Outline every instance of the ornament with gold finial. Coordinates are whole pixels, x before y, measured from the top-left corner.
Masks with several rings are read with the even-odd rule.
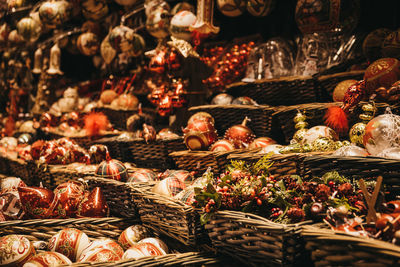
[[[293,136],[293,138],[290,143],[301,143],[307,130],[308,124],[306,121],[307,118],[306,115],[299,110],[298,111],[296,115],[293,120],[295,123],[295,129],[297,130]]]
[[[359,116],[359,117],[361,121],[353,125],[349,132],[349,136],[351,143],[363,147],[363,137],[365,132],[365,128],[367,124],[374,116],[377,110],[373,101],[370,101],[369,103],[362,105],[363,114],[362,112]]]

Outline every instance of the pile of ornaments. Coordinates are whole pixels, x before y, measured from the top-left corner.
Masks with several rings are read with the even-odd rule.
[[[218,140],[217,132],[214,126],[214,118],[209,114],[205,112],[198,112],[189,118],[187,126],[184,130],[184,140],[185,144],[189,150],[204,150],[208,149],[214,152],[219,152],[230,151],[236,149],[252,148],[263,147],[276,142],[268,137],[261,137],[256,139],[252,130],[246,126],[248,120],[247,116],[244,120],[242,124],[233,126],[227,129],[224,136],[224,139]]]
[[[74,262],[89,262],[93,263],[108,262],[114,262],[122,260],[132,259],[136,260],[145,257],[166,255],[169,251],[167,245],[160,239],[155,237],[151,237],[151,233],[144,227],[140,225],[133,225],[123,231],[119,237],[117,242],[108,238],[104,238],[96,239],[91,241],[86,233],[76,228],[65,228],[56,234],[47,242],[31,242],[25,236],[15,234],[1,237],[0,242],[0,253],[3,257],[0,258],[0,265],[32,267],[41,267],[56,266],[64,264],[71,264]]]
[[[95,187],[90,193],[81,182],[74,181],[70,181],[60,184],[54,191],[41,187],[31,187],[26,185],[20,178],[12,177],[8,177],[1,180],[0,203],[0,213],[1,221],[21,219],[40,219],[63,218],[86,217],[105,217],[109,214],[109,209],[100,187]]]
[[[137,110],[139,105],[139,101],[137,97],[135,95],[126,93],[118,94],[115,90],[107,89],[109,90],[105,90],[101,93],[100,98],[98,102],[98,106],[100,107],[104,106],[105,107],[109,107],[113,109],[120,110]]]
[[[211,104],[216,105],[231,105],[229,104],[236,105],[258,105],[256,101],[249,97],[245,96],[243,96],[235,98],[232,96],[226,93],[221,93],[212,98],[211,103]]]
[[[237,81],[240,81],[244,76],[246,72],[247,62],[248,55],[255,45],[255,43],[251,41],[251,42],[240,44],[235,44],[226,52],[224,48],[218,47],[212,48],[204,52],[204,56],[201,58],[203,62],[214,68],[213,74],[207,79],[203,81],[206,87],[215,92],[221,91],[225,89],[225,86]]]
[[[56,117],[61,117],[62,119],[63,114],[74,112],[79,113],[89,113],[94,106],[94,103],[90,102],[90,99],[86,97],[79,97],[78,90],[77,88],[68,87],[64,92],[62,97],[52,105],[48,113]]]

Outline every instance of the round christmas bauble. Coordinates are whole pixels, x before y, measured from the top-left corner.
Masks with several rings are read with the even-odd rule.
[[[334,89],[333,94],[333,101],[338,102],[342,102],[344,99],[345,93],[346,93],[348,88],[353,85],[357,82],[357,80],[353,80],[349,79],[350,80],[345,80],[338,83]]]
[[[351,143],[352,143],[359,146],[363,146],[363,137],[365,133],[366,124],[362,122],[360,122],[353,125],[349,132],[349,136]]]
[[[383,58],[384,57],[395,58],[399,59],[400,57],[400,29],[397,29],[397,30],[390,33],[386,36],[382,43],[381,49]]]
[[[235,149],[235,148],[234,144],[231,141],[224,139],[216,141],[212,146],[211,145],[210,151],[216,152],[220,152],[231,151]]]
[[[256,17],[263,17],[268,15],[273,9],[275,5],[275,1],[277,0],[251,0],[247,2],[247,6],[246,7],[248,12],[252,15]]]
[[[172,17],[170,24],[170,29],[171,35],[179,39],[184,39],[182,40],[190,41],[192,36],[192,33],[189,29],[190,25],[194,24],[196,20],[196,15],[189,11],[180,11]]]
[[[60,253],[56,252],[50,252],[46,251],[33,256],[22,266],[25,267],[50,267],[67,264],[72,264],[72,261],[64,255]]]
[[[137,1],[138,0],[116,0],[114,1],[120,5],[126,6],[130,6],[134,5]]]
[[[165,129],[160,130],[157,135],[157,138],[161,140],[175,139],[179,138],[179,135],[173,132],[169,129],[167,128],[163,128]]]
[[[109,35],[107,35],[103,40],[101,43],[100,48],[100,52],[101,56],[106,64],[110,64],[113,60],[115,57],[117,53],[115,49],[114,49],[109,41]]]
[[[215,132],[215,131],[204,132],[194,131],[188,131],[188,132],[184,134],[184,142],[186,146],[189,150],[204,150],[206,149],[217,140],[217,136]]]
[[[40,37],[41,31],[41,25],[36,21],[30,17],[26,17],[22,19],[17,23],[17,31],[20,36],[26,41],[29,42],[34,42]]]
[[[112,107],[116,109],[134,110],[138,108],[139,102],[138,98],[135,95],[131,94],[121,94],[116,99],[115,98],[111,104]]]
[[[161,239],[152,237],[148,237],[148,238],[143,239],[139,241],[139,244],[144,243],[150,243],[154,245],[165,252],[167,254],[169,251],[168,247]]]
[[[184,189],[185,189],[185,184],[179,179],[175,177],[168,177],[163,180],[158,182],[153,188],[152,191],[161,195],[172,197],[174,196]]]
[[[112,103],[112,101],[118,97],[118,94],[113,90],[106,90],[102,92],[100,96],[100,100],[104,105],[108,105]]]
[[[158,176],[160,180],[170,177],[175,178],[177,178],[183,182],[190,181],[194,179],[192,174],[188,171],[184,170],[166,170],[165,172]]]
[[[91,242],[89,246],[83,250],[79,257],[78,262],[113,262],[118,261],[123,257],[124,251],[119,244],[114,241],[110,239],[99,239]]]
[[[187,2],[181,2],[179,3],[178,3],[173,7],[171,11],[171,15],[174,15],[181,11],[189,11],[193,13],[195,13],[195,7],[191,4]]]
[[[222,93],[217,95],[212,99],[211,104],[216,105],[228,105],[232,103],[233,99],[234,98],[230,95],[225,93]]]
[[[76,216],[78,209],[79,205],[84,198],[85,189],[83,184],[79,182],[73,181],[68,181],[70,182],[63,183],[56,187],[54,191],[55,196],[58,202],[56,209],[59,217],[72,217]]]
[[[80,203],[78,211],[78,216],[83,217],[85,217],[100,218],[108,216],[109,210],[109,208],[107,204],[104,196],[100,187],[95,187],[89,195]]]
[[[325,137],[334,141],[338,141],[339,139],[337,133],[332,129],[326,126],[315,126],[309,129],[308,129],[303,139],[302,144],[311,144],[317,139],[323,137]]]
[[[145,42],[143,38],[139,35],[134,32],[131,28],[124,26],[116,26],[110,33],[108,38],[112,48],[119,52],[127,53],[131,56],[136,57],[142,54],[144,50],[145,46]]]
[[[382,57],[382,52],[381,50],[382,44],[385,39],[392,31],[388,29],[384,28],[380,28],[373,31],[367,35],[363,42],[362,47],[363,53],[366,58],[371,61],[374,61]]]
[[[95,174],[100,177],[107,178],[119,181],[127,181],[128,177],[128,173],[126,168],[124,164],[121,162],[117,160],[112,159],[110,160],[106,160],[99,164],[99,165],[96,170]]]
[[[400,160],[400,148],[398,147],[393,147],[384,150],[375,156],[386,158],[389,159],[393,159]]]
[[[127,182],[130,183],[140,182],[144,182],[155,181],[157,178],[157,174],[151,170],[149,169],[139,169],[130,175]]]
[[[21,202],[25,212],[32,218],[43,219],[47,219],[51,214],[54,208],[54,198],[55,196],[52,190],[40,187],[18,187],[18,191]]]
[[[383,114],[385,115],[380,115],[369,121],[365,129],[365,133],[363,138],[363,142],[364,146],[370,154],[374,155],[378,154],[384,150],[389,148],[399,146],[400,144],[399,132],[400,126],[400,116],[391,114]]]
[[[85,32],[87,33],[83,33],[78,37],[77,42],[77,46],[80,52],[84,55],[89,56],[93,56],[98,52],[100,45],[100,43],[96,34],[89,32]]]
[[[30,144],[32,142],[33,138],[31,134],[27,133],[25,133],[21,134],[18,138],[18,143],[21,144]]]
[[[19,132],[28,133],[35,133],[36,131],[33,126],[34,124],[35,123],[31,120],[29,120],[24,122],[20,125],[19,130]]]
[[[100,20],[106,16],[108,14],[109,10],[106,0],[81,0],[80,3],[82,11],[83,16],[87,19],[96,21]]]
[[[150,243],[144,243],[140,244],[136,244],[132,246],[127,250],[125,252],[122,259],[124,260],[129,259],[135,259],[135,260],[139,259],[143,257],[152,256],[158,256],[165,255],[166,253],[156,246]]]
[[[326,137],[319,137],[313,141],[311,145],[312,149],[312,151],[323,152],[330,151],[334,151],[336,148],[335,142],[331,139]]]
[[[63,24],[68,21],[71,16],[72,12],[72,7],[70,3],[64,0],[60,0],[62,1],[47,1],[41,4],[39,8],[39,15],[41,22],[45,24],[50,28],[54,28]]]
[[[88,149],[91,164],[98,164],[107,159],[108,155],[108,150],[107,146],[99,144],[95,144],[95,145],[90,146],[89,151]]]
[[[35,250],[32,243],[25,237],[21,235],[16,235],[6,235],[0,238],[0,266],[15,266],[19,267],[23,266],[28,259],[35,254]]]
[[[364,149],[358,146],[352,145],[348,146],[344,146],[340,148],[333,153],[333,155],[340,156],[359,156],[364,157],[368,155],[368,152]]]
[[[221,13],[225,15],[225,16],[234,17],[240,16],[246,8],[246,6],[247,2],[242,0],[217,0],[217,6]]]
[[[168,35],[169,37],[170,18],[169,20],[170,15],[169,10],[164,8],[160,6],[151,11],[151,12],[147,17],[146,24],[146,28],[149,33],[149,34],[158,39],[162,39],[167,37]]]
[[[119,237],[118,241],[119,243],[123,249],[127,249],[132,246],[136,244],[141,240],[145,238],[150,236],[149,232],[146,228],[141,225],[133,225],[124,230]]]
[[[364,78],[368,92],[373,93],[377,88],[382,87],[389,88],[395,82],[400,79],[400,61],[394,58],[382,58],[372,63],[365,71]]]
[[[353,30],[357,24],[359,15],[360,3],[358,0],[329,0],[325,1],[319,0],[298,0],[297,3],[295,13],[295,19],[300,31],[304,34],[318,32],[331,32],[335,31],[340,32],[349,32]]]
[[[253,132],[250,128],[246,126],[247,121],[247,117],[243,122],[242,124],[233,126],[226,130],[224,137],[224,139],[226,139],[232,142],[237,149],[248,148],[249,144],[253,142],[255,138],[255,136]]]
[[[188,119],[188,126],[196,122],[197,121],[204,121],[209,123],[213,125],[214,125],[215,122],[214,119],[209,113],[205,112],[197,112]],[[209,128],[204,129],[201,126],[201,129],[206,130]]]
[[[58,252],[68,257],[72,261],[76,261],[79,257],[82,252],[90,243],[88,236],[83,232],[77,229],[73,228],[65,228],[52,237],[49,241],[48,247],[50,251]]]
[[[232,102],[232,104],[241,105],[257,105],[256,101],[255,101],[249,97],[243,96],[241,97],[235,98]]]
[[[251,144],[250,142],[249,148],[251,149],[259,147],[266,147],[272,144],[274,144],[277,142],[271,138],[267,137],[259,137],[261,138],[256,138]]]

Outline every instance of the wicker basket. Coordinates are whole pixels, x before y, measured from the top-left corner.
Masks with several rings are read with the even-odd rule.
[[[189,171],[196,171],[201,174],[204,173],[210,166],[214,173],[220,173],[224,171],[227,163],[229,162],[228,157],[229,155],[242,152],[244,150],[236,150],[225,152],[198,151],[184,150],[186,151],[179,151],[170,153],[170,155],[179,169],[183,169]]]
[[[188,110],[193,114],[197,112],[206,112],[212,115],[215,120],[215,126],[219,134],[223,135],[228,128],[234,125],[241,124],[246,115],[250,120],[247,125],[251,129],[252,129],[256,136],[267,136],[271,132],[272,122],[272,114],[274,113],[274,109],[268,106],[240,105],[204,105],[202,106],[192,107]]]
[[[306,248],[311,254],[311,259],[316,267],[323,266],[377,266],[400,266],[400,247],[387,242],[378,240],[352,236],[343,232],[336,232],[329,229],[319,228],[311,226],[303,226],[302,235],[306,242]]]
[[[315,90],[314,85],[315,81],[313,77],[309,76],[293,76],[289,77],[285,77],[274,79],[268,79],[260,80],[250,83],[241,82],[232,84],[227,87],[227,92],[236,97],[239,96],[247,96],[255,100],[260,104],[264,104],[276,106],[279,105],[293,105],[305,103],[316,102],[319,98],[320,93]]]
[[[357,80],[362,80],[365,72],[365,70],[359,70],[357,71],[342,72],[328,75],[322,75],[317,78],[316,83],[316,87],[318,87],[318,92],[319,90],[322,94],[323,98],[325,98],[324,100],[328,101],[332,101],[332,97],[334,89],[335,89],[336,85],[342,81],[350,79]]]
[[[208,239],[204,230],[200,223],[200,217],[198,212],[192,207],[172,198],[163,196],[156,193],[151,192],[151,186],[139,188],[139,190],[135,189],[136,193],[134,199],[138,209],[142,223],[153,230],[177,240],[186,245],[191,246],[207,243]],[[134,183],[132,186],[136,186]]]
[[[72,136],[63,135],[57,132],[48,131],[47,133],[46,131],[47,139],[50,140],[62,138],[68,138],[72,140],[82,147],[88,149],[92,144],[96,140],[107,137],[110,137],[119,135],[121,133],[115,132],[109,132],[105,133],[102,135],[94,137],[78,135],[70,135]]]
[[[8,157],[2,156],[0,156],[0,160],[4,166],[4,174],[21,178],[28,185],[37,185],[40,180],[36,166],[36,164],[32,161],[25,161],[21,159],[13,159]]]
[[[115,137],[107,137],[96,140],[92,143],[92,145],[97,144],[101,144],[107,146],[111,158],[119,160],[123,162],[130,162],[133,160],[129,155],[128,144],[130,143],[127,141],[123,141],[114,136]]]
[[[304,166],[304,177],[316,177],[321,176],[325,173],[331,171],[337,171],[344,176],[358,178],[374,178],[381,175],[384,183],[393,194],[400,194],[400,160],[389,159],[374,157],[344,157],[329,155],[312,155],[312,156],[305,158],[303,162]]]
[[[113,109],[109,107],[98,107],[100,108],[95,108],[95,111],[104,113],[108,118],[112,125],[116,128],[122,130],[126,130],[126,123],[128,118],[133,115],[138,113],[138,110],[125,110],[121,109],[119,110]],[[155,109],[145,108],[143,108],[143,113],[149,114],[154,121],[155,116],[156,118],[156,113]]]
[[[300,235],[301,228],[301,224],[295,224],[287,225],[274,223],[262,217],[252,214],[235,211],[217,211],[213,219],[211,219],[205,226],[213,245],[217,248],[217,251],[235,258],[247,265],[260,266],[309,266],[308,258],[304,248],[304,241]]]
[[[85,232],[91,239],[105,237],[114,239],[118,239],[119,235],[128,227],[133,224],[137,224],[139,220],[110,217],[105,218],[97,218],[51,219],[16,220],[10,221],[0,222],[0,236],[14,234],[18,234],[26,236],[29,240],[48,240],[59,231],[67,227],[76,228]]]

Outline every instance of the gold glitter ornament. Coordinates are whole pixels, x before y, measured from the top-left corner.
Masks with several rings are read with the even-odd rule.
[[[315,153],[317,151],[319,152],[334,151],[336,147],[335,143],[336,142],[331,139],[326,137],[322,137],[315,139],[312,144],[312,149]]]
[[[349,132],[349,136],[351,143],[352,143],[359,146],[363,146],[363,138],[365,131],[366,124],[364,122],[360,122],[353,125]]]
[[[307,131],[307,129],[298,129],[300,130],[296,131],[293,137],[293,140],[298,143],[301,143],[304,138]]]

